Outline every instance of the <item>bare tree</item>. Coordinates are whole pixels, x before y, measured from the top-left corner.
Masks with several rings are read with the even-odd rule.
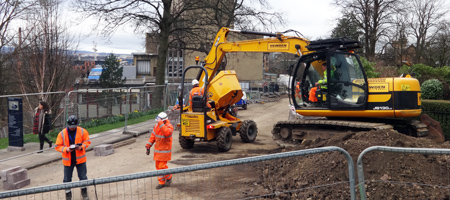
[[[249,25],[250,18],[259,13],[261,15],[256,17],[261,22],[265,23],[264,12],[257,12],[250,6],[245,6],[244,0],[163,0],[157,1],[135,0],[112,1],[104,0],[81,0],[76,1],[77,7],[89,17],[95,17],[99,23],[103,25],[102,33],[108,35],[113,34],[121,26],[127,24],[132,24],[137,32],[156,33],[159,42],[158,51],[158,58],[156,70],[156,84],[160,86],[164,84],[168,50],[171,46],[182,46],[186,47],[190,44],[198,44],[191,47],[207,53],[209,47],[208,43],[205,43],[205,38],[209,41],[210,35],[215,33],[222,26],[228,26],[234,23],[241,24],[246,27],[253,28],[256,24]],[[154,94],[154,100],[162,100],[163,88],[159,88]],[[259,4],[267,4],[266,0],[252,0]],[[156,101],[154,105],[158,106],[162,102]],[[242,17],[237,20],[237,16]]]
[[[403,12],[392,17],[391,29],[387,32],[389,37],[385,37],[385,41],[381,41],[384,43],[383,49],[383,53],[381,57],[386,64],[395,66],[399,67],[403,66],[405,60],[406,61],[411,62],[411,59],[413,56],[410,51],[410,43],[407,41],[410,35],[408,29],[408,25],[407,16],[406,18]]]
[[[72,42],[72,39],[61,19],[61,1],[57,0],[42,0],[38,2],[36,10],[28,16],[27,26],[24,31],[27,36],[23,40],[16,43],[17,64],[15,63],[17,67],[18,85],[22,93],[40,93],[70,90],[79,74],[72,69],[73,53],[70,49],[76,49]],[[36,97],[26,97],[24,104],[24,110],[32,111],[36,107],[39,100],[47,101],[57,116],[61,114],[58,109],[63,99],[64,95],[40,95]]]
[[[33,5],[33,1],[0,1],[0,95],[12,94],[15,88],[13,84],[13,68],[10,66],[13,61],[13,53],[12,40],[20,35],[19,34],[18,27],[10,26],[15,22],[21,18],[22,14],[26,13]],[[1,105],[6,105],[6,99],[1,97],[0,101]],[[1,113],[6,113],[6,108],[2,107]],[[2,115],[1,114],[2,118],[7,115]]]
[[[223,27],[229,27],[242,30],[258,30],[270,32],[277,31],[281,31],[279,25],[284,25],[284,21],[281,14],[276,12],[269,12],[256,10],[253,5],[257,5],[261,6],[261,10],[268,10],[270,7],[266,0],[245,0],[217,0],[213,1],[207,0],[201,0],[203,7],[196,10],[183,18],[183,27],[177,27],[174,31],[174,39],[170,42],[175,44],[180,43],[184,44],[184,49],[202,52],[208,54],[213,42],[215,36],[218,30]],[[194,27],[189,25],[194,25]]]
[[[437,31],[435,35],[429,39],[425,46],[426,51],[422,53],[425,63],[428,65],[436,67],[450,66],[450,21],[444,21],[437,27]]]
[[[414,61],[415,63],[419,63],[423,61],[423,55],[426,43],[430,34],[430,29],[431,29],[440,23],[440,21],[448,11],[448,8],[446,9],[442,0],[413,0],[409,1],[408,0],[410,17],[409,23],[410,29],[416,41],[416,55]]]
[[[376,47],[377,43],[381,37],[385,36],[389,25],[392,21],[391,17],[397,12],[399,0],[335,0],[335,4],[341,7],[344,12],[344,15],[352,17],[358,25],[362,31],[364,36],[364,52],[369,61],[373,61],[375,59]]]

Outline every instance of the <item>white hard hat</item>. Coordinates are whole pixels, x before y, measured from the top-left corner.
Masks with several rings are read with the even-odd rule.
[[[194,79],[192,81],[192,85],[196,85],[199,84],[198,80]]]
[[[158,119],[164,120],[163,121],[168,119],[168,115],[164,112],[162,112],[158,114],[155,120],[156,121],[158,121]]]

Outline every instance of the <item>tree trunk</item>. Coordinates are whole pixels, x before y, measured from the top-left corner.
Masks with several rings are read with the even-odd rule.
[[[172,1],[168,0],[163,2],[164,6],[164,13],[160,24],[159,43],[158,54],[158,58],[156,72],[156,85],[165,85],[165,70],[167,57],[168,47],[169,42],[170,28],[172,23],[170,13]],[[162,87],[157,87],[154,94],[152,98],[152,108],[161,108],[163,104],[162,103],[164,88]]]

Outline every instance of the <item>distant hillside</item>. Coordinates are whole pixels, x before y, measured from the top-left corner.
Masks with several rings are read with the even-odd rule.
[[[81,54],[94,54],[94,52],[92,51],[86,51],[80,50],[75,52],[78,54],[78,53]],[[97,52],[97,55],[102,56],[107,56],[111,53],[101,52]],[[130,56],[133,54],[123,54],[113,53],[116,55],[126,55]]]
[[[0,49],[0,51],[7,53],[13,52],[14,51],[14,47],[11,47],[7,46]],[[79,50],[80,51],[76,51],[75,54],[94,54],[94,52],[93,51],[89,51]],[[107,56],[111,53],[101,52],[97,52],[97,55],[100,56]],[[132,56],[132,54],[119,54],[115,53],[115,55],[121,55],[128,56]],[[73,52],[72,50],[71,52]]]

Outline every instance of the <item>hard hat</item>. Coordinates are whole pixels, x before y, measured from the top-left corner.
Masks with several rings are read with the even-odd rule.
[[[76,116],[74,115],[70,115],[67,120],[67,124],[69,128],[76,128],[78,124],[78,120]]]
[[[163,121],[168,119],[168,117],[166,113],[164,112],[162,112],[158,114],[155,120],[156,121],[158,121],[158,119],[163,120]]]
[[[194,79],[192,81],[192,85],[196,85],[199,84],[198,80]]]

